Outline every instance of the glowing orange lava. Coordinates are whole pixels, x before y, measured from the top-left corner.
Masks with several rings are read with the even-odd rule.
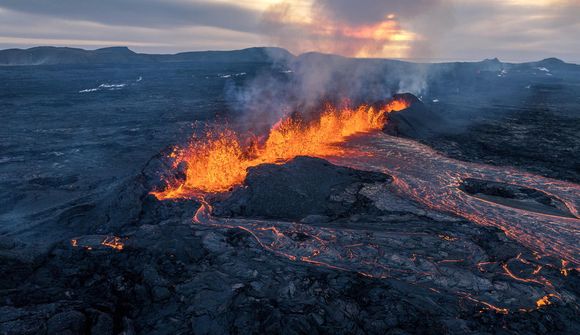
[[[410,103],[402,99],[396,99],[379,108],[363,104],[355,108],[346,107],[340,108],[328,105],[316,120],[306,122],[296,117],[284,118],[272,127],[265,141],[259,143],[255,140],[245,142],[238,134],[230,130],[215,132],[208,132],[203,140],[192,141],[187,147],[175,149],[171,156],[175,167],[185,162],[185,181],[167,181],[166,190],[152,192],[159,200],[190,197],[202,192],[221,192],[229,190],[231,187],[242,183],[249,167],[265,163],[277,163],[286,161],[300,155],[321,156],[339,154],[339,149],[332,144],[343,142],[349,136],[359,133],[382,129],[387,121],[387,114],[394,111],[399,111],[409,107]]]
[[[537,300],[536,303],[537,308],[539,308],[547,306],[552,304],[551,300],[550,302],[550,297],[556,296],[553,294],[549,294]]]
[[[81,248],[85,250],[92,250],[100,245],[106,247],[114,249],[120,251],[124,249],[124,242],[126,239],[120,237],[114,236],[109,236],[91,235],[93,236],[88,236],[71,239],[70,242],[71,246],[77,248]]]
[[[124,242],[123,244],[121,237],[112,236],[108,236],[100,243],[104,246],[105,246],[118,250],[123,250],[124,246]]]

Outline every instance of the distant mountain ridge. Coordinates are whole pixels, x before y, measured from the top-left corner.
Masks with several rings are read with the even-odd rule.
[[[172,54],[146,54],[136,53],[126,47],[111,47],[93,50],[88,50],[77,48],[43,46],[26,49],[12,49],[0,50],[0,65],[7,66],[72,64],[117,64],[140,63],[171,62],[270,62],[272,57],[288,60],[295,57],[285,49],[270,47],[256,47],[239,50],[225,51],[197,51]]]
[[[281,62],[289,62],[293,60],[302,61],[324,61],[329,60],[348,61],[349,58],[336,55],[314,52],[310,52],[295,56],[285,49],[276,47],[253,47],[239,50],[219,51],[195,51],[172,54],[151,54],[137,53],[126,47],[110,47],[93,50],[65,47],[42,46],[26,49],[10,49],[0,50],[0,66],[56,65],[61,64],[117,64],[171,62],[243,62],[271,62],[275,60]],[[503,64],[509,65],[514,63],[505,63],[496,58],[475,62],[460,62],[438,63],[433,64],[453,64],[461,63],[476,64],[488,69],[494,69],[501,68]],[[544,67],[551,66],[573,65],[556,58],[548,58],[537,62],[518,63],[523,65]],[[415,63],[404,61],[385,59],[364,59],[363,61],[375,62],[380,61],[389,61],[395,63]]]

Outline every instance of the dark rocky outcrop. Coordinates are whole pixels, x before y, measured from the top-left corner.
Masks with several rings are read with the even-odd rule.
[[[335,166],[321,159],[308,157],[297,157],[282,165],[266,164],[250,168],[243,187],[239,188],[227,199],[216,207],[215,213],[219,215],[234,216],[256,217],[297,220],[312,215],[322,215],[332,217],[344,216],[353,211],[353,207],[365,205],[360,201],[347,203],[346,198],[353,198],[355,193],[362,187],[364,183],[387,182],[391,180],[389,176],[378,173],[361,171]]]

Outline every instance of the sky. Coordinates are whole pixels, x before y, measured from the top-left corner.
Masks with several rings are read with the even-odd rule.
[[[243,1],[227,0],[0,0],[0,49],[13,48],[26,48],[43,45],[78,47],[90,49],[112,46],[127,46],[136,52],[153,53],[171,53],[200,50],[229,50],[257,46],[277,46],[285,48],[295,54],[312,51],[331,53],[354,57],[398,58],[424,61],[477,60],[497,57],[505,61],[527,61],[555,57],[580,64],[580,0],[296,0],[290,1],[268,0]]]

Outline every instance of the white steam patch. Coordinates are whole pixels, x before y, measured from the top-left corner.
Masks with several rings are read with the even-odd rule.
[[[99,86],[95,88],[91,88],[80,90],[79,93],[88,93],[106,90],[111,91],[121,90],[122,89],[126,87],[127,85],[126,83],[112,84],[108,83],[104,83],[99,85]],[[135,80],[138,82],[142,80],[140,76],[138,80]]]
[[[245,72],[239,72],[241,73],[227,74],[217,74],[218,78],[227,79],[227,78],[238,77],[246,76],[248,74]]]
[[[429,74],[428,65],[424,64],[415,64],[415,67],[411,70],[407,70],[403,73],[395,73],[399,79],[399,85],[397,93],[411,93],[417,97],[428,94],[428,78]]]
[[[93,88],[89,89],[85,89],[78,92],[80,93],[87,93],[94,92],[100,90],[97,88]]]

